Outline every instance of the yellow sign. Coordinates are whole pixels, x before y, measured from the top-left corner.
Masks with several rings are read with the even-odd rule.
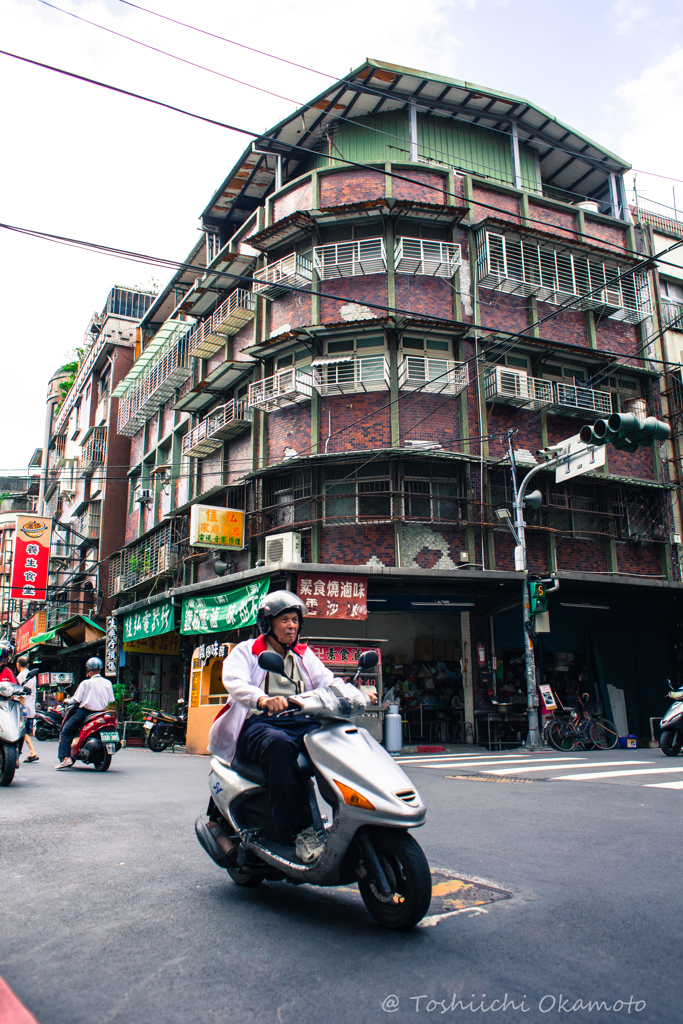
[[[245,513],[241,510],[201,505],[193,505],[191,509],[190,532],[190,546],[205,548],[224,547],[235,550],[242,550],[245,545]]]
[[[168,633],[146,638],[124,642],[123,647],[125,651],[132,653],[138,653],[164,655],[171,656],[179,656],[180,652],[180,639],[179,634],[173,633]]]

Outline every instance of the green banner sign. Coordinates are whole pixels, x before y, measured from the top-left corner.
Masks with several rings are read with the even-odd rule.
[[[174,631],[174,612],[172,600],[168,600],[149,608],[132,613],[124,617],[123,630],[123,641],[125,642],[142,639],[163,634]]]
[[[181,634],[190,634],[228,631],[252,625],[256,622],[257,611],[262,599],[268,592],[271,578],[267,578],[221,595],[205,597],[191,597],[183,600],[181,620]]]

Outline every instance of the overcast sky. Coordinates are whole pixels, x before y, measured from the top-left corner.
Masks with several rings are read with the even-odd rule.
[[[637,169],[639,194],[668,205],[683,205],[683,140],[680,128],[683,105],[683,4],[676,0],[575,0],[572,5],[545,0],[348,0],[341,5],[310,0],[270,0],[241,4],[217,0],[140,0],[151,9],[322,72],[306,71],[176,26],[116,0],[56,0],[61,8],[249,84],[245,86],[145,49],[32,0],[2,0],[2,48],[256,131],[263,131],[369,56],[521,95],[627,159]],[[0,94],[3,98],[0,221],[171,259],[183,259],[197,238],[198,215],[245,147],[245,137],[0,56]],[[81,342],[92,311],[100,310],[113,284],[148,285],[152,276],[164,284],[168,272],[0,231],[3,381],[0,406],[0,471],[23,470],[34,449],[42,444],[46,385],[52,373]],[[251,84],[280,95],[282,99],[256,91]]]

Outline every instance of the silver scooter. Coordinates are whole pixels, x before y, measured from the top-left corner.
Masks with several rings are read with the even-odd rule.
[[[25,735],[25,721],[22,707],[20,701],[21,697],[31,692],[29,688],[24,686],[5,681],[0,681],[0,786],[8,786],[12,783],[17,765],[22,751]],[[26,681],[39,673],[40,669],[34,669],[27,677]]]
[[[659,747],[666,756],[674,757],[679,754],[683,746],[683,690],[671,690],[667,695],[675,701],[660,722],[660,730]]]
[[[431,899],[431,875],[425,854],[407,830],[424,824],[427,809],[408,777],[379,743],[350,720],[366,711],[366,698],[354,685],[344,683],[320,688],[290,698],[288,714],[294,711],[316,717],[320,726],[303,737],[307,754],[299,756],[299,766],[307,780],[314,827],[325,844],[323,853],[311,866],[301,863],[292,848],[276,843],[265,776],[258,765],[235,756],[231,765],[214,755],[210,765],[208,822],[202,815],[195,823],[196,836],[207,853],[238,885],[255,886],[265,880],[324,886],[358,885],[365,906],[381,926],[401,930],[412,928],[426,915]],[[287,678],[282,658],[274,652],[263,652],[259,658],[259,667]],[[361,672],[377,665],[377,652],[366,651],[360,657],[354,683],[358,682]],[[314,782],[322,799],[333,809],[332,824],[320,815]],[[227,837],[238,846],[226,855],[217,840]]]

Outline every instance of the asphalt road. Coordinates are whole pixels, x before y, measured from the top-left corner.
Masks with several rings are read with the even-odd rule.
[[[269,883],[251,891],[237,887],[209,860],[194,838],[193,821],[206,806],[208,759],[132,748],[116,754],[111,770],[102,776],[83,766],[69,772],[55,772],[56,742],[38,744],[41,762],[22,766],[14,784],[0,791],[2,874],[0,973],[41,1024],[254,1024],[360,1024],[390,1020],[400,1023],[423,1019],[523,1021],[629,1019],[667,1024],[680,1020],[680,791],[650,784],[683,778],[675,773],[568,780],[556,776],[619,770],[683,767],[655,751],[593,752],[568,772],[559,760],[509,759],[471,747],[442,762],[426,759],[403,764],[429,805],[428,824],[416,833],[442,886],[447,876],[484,881],[502,898],[451,911],[408,934],[394,934],[376,926],[355,894]],[[612,768],[591,768],[605,760]]]

